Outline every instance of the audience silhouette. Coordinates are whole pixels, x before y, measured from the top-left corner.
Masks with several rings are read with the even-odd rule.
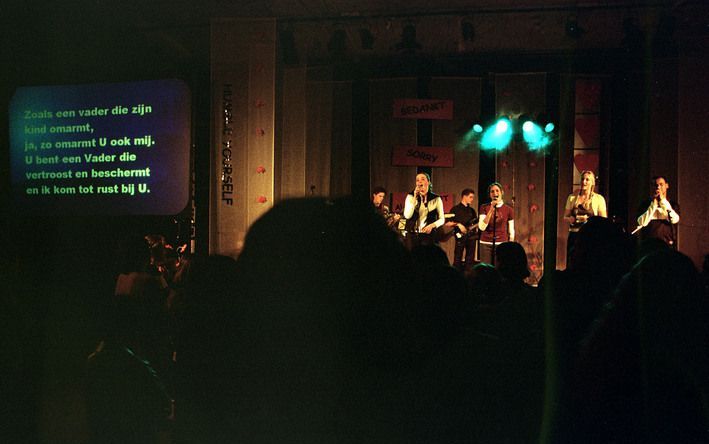
[[[709,387],[709,302],[699,274],[690,259],[668,248],[644,256],[618,286],[610,303],[585,341],[575,364],[569,391],[572,395],[564,430],[566,438],[559,442],[601,442],[702,443],[709,442],[709,412],[707,408]]]
[[[171,443],[274,442],[498,443],[559,442],[708,442],[709,352],[707,281],[682,254],[649,240],[637,245],[608,219],[592,217],[581,227],[566,270],[548,272],[540,289],[525,283],[529,273],[525,249],[514,241],[497,245],[497,266],[481,263],[463,273],[452,267],[440,246],[428,245],[408,250],[366,201],[314,198],[282,200],[251,226],[238,259],[222,256],[172,256],[162,236],[138,237],[124,243],[120,271],[103,340],[88,361],[86,401],[93,442],[158,442],[161,431],[169,430]]]

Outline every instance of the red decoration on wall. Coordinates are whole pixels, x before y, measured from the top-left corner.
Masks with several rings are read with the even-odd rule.
[[[529,208],[530,213],[534,213],[538,211],[539,208],[538,205],[534,204],[531,204]]]
[[[538,242],[538,238],[534,235],[530,235],[528,239],[528,242],[531,244],[536,244]]]
[[[574,127],[576,134],[580,140],[575,140],[575,148],[598,148],[600,141],[600,120],[598,115],[581,115],[576,117],[575,122],[575,127]]]
[[[537,265],[533,263],[529,265],[529,269],[532,271],[536,271],[537,269]]]
[[[261,166],[258,166],[256,169],[256,173],[263,174],[267,171],[266,170],[265,167]]]
[[[599,163],[599,155],[598,151],[594,150],[589,150],[588,152],[578,153],[574,155],[574,164],[576,168],[579,172],[584,171],[591,171],[595,172],[598,171]]]
[[[578,79],[576,82],[576,98],[577,96],[576,112],[589,112],[598,111],[600,102],[601,85],[599,81],[588,79]]]
[[[528,190],[530,191],[534,191],[536,189],[536,185],[532,183],[531,183],[527,185]]]
[[[255,100],[254,104],[256,108],[260,108],[265,106],[265,102],[263,100],[259,99],[258,99],[256,100]]]
[[[529,165],[529,167],[533,168],[537,166],[535,165],[537,165],[535,161],[530,161],[528,165]]]
[[[501,162],[501,166],[504,168],[507,168],[509,166],[509,162],[506,160],[505,160]]]
[[[262,128],[257,128],[255,131],[256,135],[259,136],[264,136],[265,134],[265,130]]]
[[[257,202],[262,204],[267,202],[267,198],[264,196],[260,196],[257,198]]]

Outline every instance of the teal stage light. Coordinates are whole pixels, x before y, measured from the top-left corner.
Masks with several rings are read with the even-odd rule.
[[[482,138],[480,144],[481,148],[488,150],[502,150],[507,147],[512,139],[513,131],[511,122],[508,118],[504,117],[499,119],[495,124],[487,128],[482,135]]]
[[[508,147],[514,137],[519,143],[524,142],[531,151],[542,150],[551,144],[555,138],[554,132],[556,126],[543,115],[536,119],[524,113],[513,120],[505,115],[488,125],[484,126],[478,123],[474,124],[461,139],[462,145],[467,146],[476,141],[482,150],[492,150],[501,151]]]
[[[523,125],[523,138],[530,150],[534,151],[537,150],[542,149],[551,143],[551,139],[548,133],[545,133],[539,125],[531,121],[526,121]]]

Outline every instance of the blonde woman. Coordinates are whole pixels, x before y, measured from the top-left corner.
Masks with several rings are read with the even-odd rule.
[[[590,217],[594,216],[607,217],[607,213],[606,202],[603,196],[594,192],[595,184],[595,174],[591,171],[582,171],[581,176],[581,188],[576,192],[569,195],[566,201],[564,216],[564,220],[570,224],[567,245],[567,260],[571,253],[578,232],[580,228]]]

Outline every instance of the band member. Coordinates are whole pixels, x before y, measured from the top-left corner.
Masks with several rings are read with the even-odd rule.
[[[567,245],[567,258],[571,256],[571,251],[573,247],[580,228],[590,217],[594,216],[607,217],[606,201],[603,196],[595,192],[595,174],[591,171],[581,171],[581,187],[578,191],[569,195],[565,205],[564,220],[570,224]]]
[[[679,210],[679,206],[676,202],[667,200],[667,191],[669,187],[665,177],[661,176],[656,176],[651,180],[652,194],[652,198],[643,202],[638,209],[638,216],[637,221],[640,234],[642,239],[653,238],[659,239],[676,249],[676,237],[674,227],[680,220]]]
[[[510,241],[514,241],[515,237],[514,224],[514,209],[510,206],[504,203],[503,198],[504,192],[500,183],[494,182],[488,186],[488,192],[490,199],[490,203],[485,204],[480,207],[480,215],[478,225],[481,232],[480,241],[479,258],[481,262],[484,262],[495,265],[495,250],[496,246],[503,242]]]
[[[434,231],[445,223],[443,203],[441,197],[432,192],[432,185],[429,175],[425,173],[419,173],[416,177],[415,187],[406,197],[404,209],[404,218],[407,219],[405,236],[407,247],[412,248],[417,245],[428,245],[435,244]]]
[[[386,222],[389,227],[394,227],[400,219],[400,215],[396,213],[392,213],[387,205],[386,206],[383,202],[386,196],[386,189],[380,186],[378,186],[373,189],[372,194],[372,203],[376,212],[384,218]]]
[[[477,214],[472,205],[475,195],[474,190],[467,188],[461,191],[461,199],[460,203],[452,207],[451,211],[454,215],[452,219],[446,222],[446,226],[452,227],[455,237],[454,260],[453,266],[462,271],[464,267],[469,268],[473,266],[474,260],[475,248],[477,229]],[[465,253],[465,262],[461,259]]]

